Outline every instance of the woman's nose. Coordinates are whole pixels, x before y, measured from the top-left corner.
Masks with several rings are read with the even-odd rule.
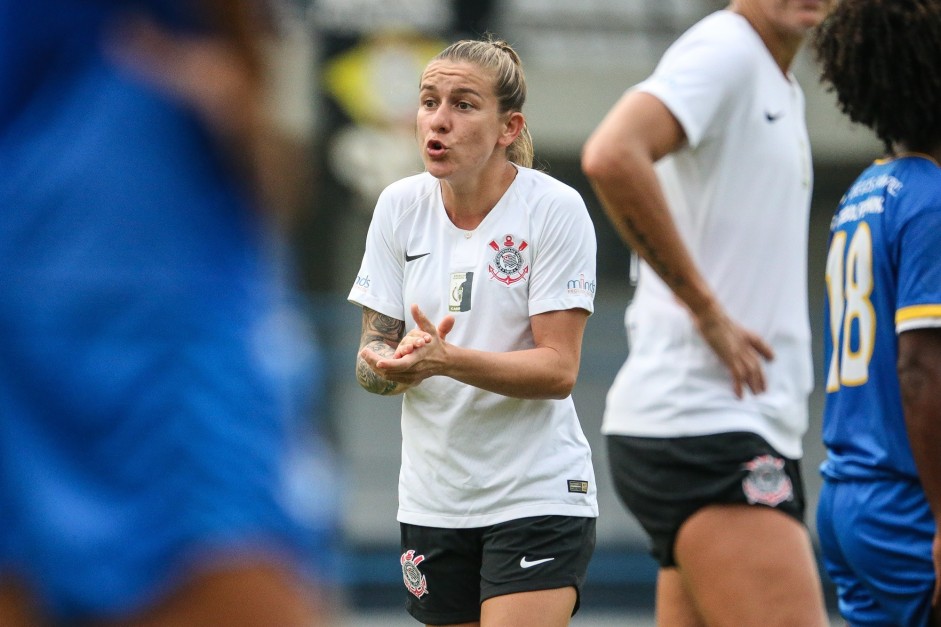
[[[431,117],[430,122],[432,128],[437,131],[447,130],[450,125],[450,116],[447,107],[439,106],[435,110]]]

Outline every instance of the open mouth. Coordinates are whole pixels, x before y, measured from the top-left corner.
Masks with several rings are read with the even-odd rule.
[[[427,142],[426,147],[428,154],[433,157],[440,156],[444,154],[446,150],[446,146],[441,142],[437,140],[431,140]]]

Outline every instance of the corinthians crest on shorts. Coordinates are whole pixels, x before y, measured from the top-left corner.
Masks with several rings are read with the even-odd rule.
[[[785,501],[793,499],[793,488],[791,480],[784,471],[784,460],[770,455],[761,455],[743,465],[743,469],[749,470],[748,474],[742,481],[743,490],[750,504],[758,503],[774,507]]]
[[[423,555],[415,556],[415,550],[409,550],[402,554],[400,561],[402,568],[404,582],[408,590],[414,595],[419,598],[428,593],[428,589],[425,576],[420,571],[418,566],[425,558]]]
[[[503,239],[502,244],[492,239],[489,245],[496,252],[489,266],[489,270],[491,278],[501,282],[508,286],[526,278],[529,272],[528,257],[528,252],[524,255],[523,251],[527,250],[528,244],[525,240],[515,241],[512,235],[507,234]]]

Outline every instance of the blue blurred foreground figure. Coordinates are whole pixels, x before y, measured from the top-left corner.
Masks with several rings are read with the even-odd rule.
[[[325,625],[322,580],[310,558],[329,554],[330,513],[307,503],[308,516],[300,516],[290,493],[291,451],[311,410],[306,394],[316,357],[286,281],[266,181],[258,7],[239,1],[150,0],[146,1],[0,0],[0,489],[0,625]]]

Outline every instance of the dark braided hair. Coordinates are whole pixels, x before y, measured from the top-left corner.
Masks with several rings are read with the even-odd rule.
[[[821,65],[821,82],[836,94],[839,107],[851,120],[871,128],[891,154],[894,144],[900,144],[907,150],[926,152],[941,145],[941,0],[839,0],[812,37],[813,52]]]

